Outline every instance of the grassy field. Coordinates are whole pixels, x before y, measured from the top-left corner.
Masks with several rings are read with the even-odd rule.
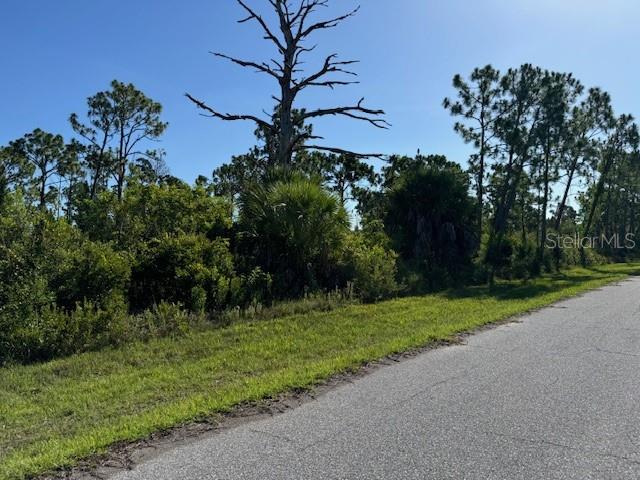
[[[484,288],[473,288],[420,297],[399,299],[378,304],[349,306],[329,312],[308,314],[258,322],[247,322],[195,334],[179,340],[159,340],[144,344],[133,344],[124,348],[84,354],[39,365],[0,368],[0,479],[19,479],[71,464],[81,458],[104,451],[113,442],[139,439],[153,432],[230,409],[240,402],[256,400],[294,388],[310,386],[339,372],[355,368],[365,362],[448,338],[454,334],[518,314],[640,272],[640,265],[610,265],[592,269],[574,269],[561,275],[544,277],[526,284],[502,282],[491,292]]]

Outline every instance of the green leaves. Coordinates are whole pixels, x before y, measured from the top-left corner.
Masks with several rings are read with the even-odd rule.
[[[78,163],[78,151],[76,142],[66,145],[62,136],[46,132],[38,128],[22,137],[10,143],[8,148],[4,149],[3,159],[5,181],[9,182],[8,173],[12,172],[12,182],[30,177],[30,186],[34,190],[40,210],[45,210],[48,205],[55,202],[59,193],[58,189],[51,185],[51,181],[56,179],[60,181]]]
[[[404,260],[414,265],[417,270],[427,274],[430,282],[434,276],[441,269],[453,275],[460,272],[460,267],[468,266],[477,246],[474,228],[474,204],[468,193],[468,183],[465,173],[457,166],[440,163],[436,160],[416,165],[402,172],[387,193],[387,210],[385,218],[385,224],[396,248]]]
[[[111,84],[111,90],[102,91],[87,99],[88,111],[86,115],[88,123],[82,123],[77,114],[73,113],[70,117],[70,123],[75,132],[85,140],[84,166],[89,172],[89,188],[91,199],[95,198],[98,192],[106,188],[111,176],[114,180],[118,199],[122,198],[130,164],[139,157],[151,159],[158,159],[158,152],[143,149],[145,142],[157,140],[164,132],[169,125],[161,120],[162,106],[148,97],[133,85],[113,80]]]
[[[295,176],[292,180],[280,181],[267,185],[256,185],[248,189],[242,194],[240,202],[240,219],[239,223],[242,234],[257,263],[267,271],[278,275],[278,280],[273,284],[282,293],[286,292],[290,294],[303,291],[305,287],[313,289],[323,286],[331,287],[327,282],[335,255],[348,229],[348,216],[337,198],[322,189],[318,182]]]

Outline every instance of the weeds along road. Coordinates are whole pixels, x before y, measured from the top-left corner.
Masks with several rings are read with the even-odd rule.
[[[640,278],[634,278],[522,317],[519,321],[470,336],[463,345],[437,349],[392,366],[385,367],[328,392],[316,400],[286,413],[207,436],[149,459],[129,471],[111,476],[117,480],[162,479],[481,479],[640,479]]]

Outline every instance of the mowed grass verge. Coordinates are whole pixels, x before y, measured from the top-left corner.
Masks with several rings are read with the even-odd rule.
[[[163,429],[229,410],[239,403],[257,400],[295,388],[311,386],[337,373],[356,368],[366,362],[449,338],[453,335],[527,311],[640,272],[640,265],[618,264],[589,269],[574,269],[559,275],[543,277],[527,283],[501,281],[492,292],[482,287],[389,301],[373,305],[354,305],[332,311],[293,316],[267,321],[246,322],[198,333],[176,340],[167,339],[131,345],[118,349],[84,354],[43,364],[0,368],[0,479],[21,479],[73,464],[80,459],[102,452],[115,442],[136,440]]]

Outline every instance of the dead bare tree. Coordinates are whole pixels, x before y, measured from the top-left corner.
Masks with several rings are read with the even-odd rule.
[[[357,14],[359,7],[347,13],[328,20],[310,22],[311,17],[319,8],[328,6],[329,0],[300,0],[296,9],[289,0],[267,0],[276,15],[278,26],[274,27],[243,0],[236,0],[248,15],[238,23],[255,22],[263,32],[265,39],[273,43],[279,53],[279,58],[264,62],[242,60],[222,53],[212,53],[217,57],[225,59],[242,67],[250,68],[274,78],[279,84],[280,97],[273,96],[275,117],[266,120],[254,115],[221,113],[190,94],[185,95],[207,116],[227,121],[251,121],[277,141],[276,156],[272,161],[281,165],[289,165],[295,152],[306,149],[348,154],[360,157],[372,157],[380,154],[363,154],[332,147],[308,144],[308,140],[318,140],[324,138],[312,134],[310,129],[296,127],[301,123],[316,118],[330,116],[340,116],[367,122],[378,128],[384,129],[391,125],[383,118],[384,110],[364,107],[364,97],[354,105],[310,110],[301,109],[295,105],[297,97],[304,89],[312,87],[325,87],[332,88],[359,83],[355,78],[357,74],[349,69],[357,60],[339,60],[336,53],[328,55],[319,70],[305,76],[302,69],[302,57],[315,49],[316,45],[308,46],[307,41],[315,32],[336,27],[343,21]]]

